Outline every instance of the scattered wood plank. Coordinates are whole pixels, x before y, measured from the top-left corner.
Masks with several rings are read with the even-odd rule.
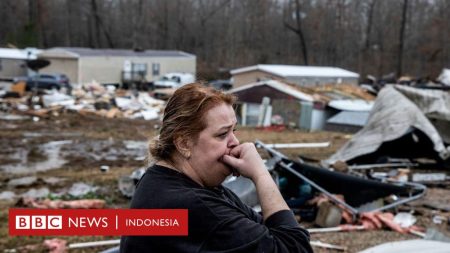
[[[272,148],[284,149],[289,148],[317,148],[328,147],[330,146],[330,142],[323,142],[319,143],[280,143],[270,144],[266,144],[267,147]]]
[[[92,247],[105,246],[112,245],[116,245],[120,244],[120,239],[115,239],[117,240],[111,240],[97,241],[91,242],[75,243],[69,244],[69,249],[83,248]]]

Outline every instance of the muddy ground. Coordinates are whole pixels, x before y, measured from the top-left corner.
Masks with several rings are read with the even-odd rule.
[[[0,193],[7,191],[13,192],[17,196],[33,189],[42,191],[53,198],[67,199],[67,191],[74,183],[81,182],[97,187],[95,193],[88,194],[85,198],[100,198],[106,200],[107,208],[126,208],[130,200],[120,193],[117,186],[117,178],[128,175],[137,168],[146,166],[146,141],[156,135],[159,122],[123,119],[107,119],[94,116],[83,116],[72,112],[59,115],[52,115],[46,119],[27,118],[11,120],[0,119]],[[241,141],[253,141],[257,139],[267,143],[312,142],[321,142],[330,141],[331,145],[326,148],[280,150],[294,159],[299,155],[318,160],[328,157],[349,139],[352,135],[329,132],[321,132],[311,133],[295,130],[272,131],[250,128],[242,128],[236,133]],[[384,242],[419,238],[409,234],[402,234],[388,230],[368,231],[314,234],[311,239],[348,247],[347,252],[355,252]],[[433,215],[440,214],[448,217],[449,213],[444,213],[424,207],[421,202],[431,200],[450,204],[450,190],[444,186],[430,189],[425,197],[414,205],[403,206],[399,209],[414,211],[418,220],[417,225],[425,227],[435,227],[448,234],[448,223],[436,224],[432,222]],[[15,248],[20,246],[42,242],[45,237],[8,237],[8,208],[16,206],[17,197],[9,200],[0,200],[0,250]],[[66,239],[70,243],[110,239],[115,237],[59,237]],[[10,180],[31,176],[38,178],[29,185],[13,186]],[[105,248],[98,247],[81,250],[70,250],[70,252],[97,252]],[[315,248],[315,252],[333,252],[338,251]],[[105,165],[110,167],[106,173],[99,169]],[[59,179],[50,184],[48,178],[55,178]],[[305,222],[304,226],[310,227],[313,225]]]

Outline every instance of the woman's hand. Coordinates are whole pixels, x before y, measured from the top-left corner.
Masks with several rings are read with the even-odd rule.
[[[264,164],[253,143],[243,143],[231,149],[230,154],[223,156],[223,162],[230,166],[243,176],[249,178],[253,181],[257,180],[258,176],[266,176],[269,174]]]
[[[230,154],[223,156],[223,162],[237,170],[237,172],[246,177],[251,179],[255,185],[258,197],[261,207],[264,219],[265,220],[273,214],[282,210],[290,210],[283,198],[270,174],[266,168],[253,143],[244,143],[231,149]]]

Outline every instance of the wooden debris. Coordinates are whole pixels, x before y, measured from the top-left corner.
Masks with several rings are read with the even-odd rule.
[[[117,108],[113,108],[111,109],[106,113],[106,117],[109,118],[115,118],[120,114],[120,110]]]
[[[326,233],[331,232],[348,231],[361,230],[365,230],[366,228],[365,226],[361,225],[357,225],[343,224],[345,225],[335,226],[337,227],[319,228],[311,228],[307,229],[309,233]]]
[[[272,148],[280,149],[293,148],[314,148],[329,147],[330,143],[331,142],[323,142],[319,143],[280,143],[270,144],[266,144],[267,147]]]
[[[16,83],[11,86],[11,91],[17,93],[21,98],[25,93],[26,85],[25,81],[21,81]]]
[[[69,249],[83,248],[90,247],[107,246],[111,245],[115,245],[120,244],[120,239],[116,239],[118,240],[108,240],[91,242],[77,243],[73,243],[69,245]]]

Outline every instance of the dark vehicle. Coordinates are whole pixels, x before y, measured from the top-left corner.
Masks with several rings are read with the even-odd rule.
[[[216,80],[208,82],[208,86],[212,87],[219,90],[223,90],[226,91],[231,89],[232,88],[232,84],[230,80]]]
[[[20,80],[26,81],[26,90],[29,91],[35,89],[39,90],[46,89],[55,89],[59,90],[62,88],[67,89],[65,90],[70,91],[71,87],[70,82],[68,78],[65,74],[39,74],[32,77],[30,77],[22,79],[18,79],[17,81],[22,81]]]

